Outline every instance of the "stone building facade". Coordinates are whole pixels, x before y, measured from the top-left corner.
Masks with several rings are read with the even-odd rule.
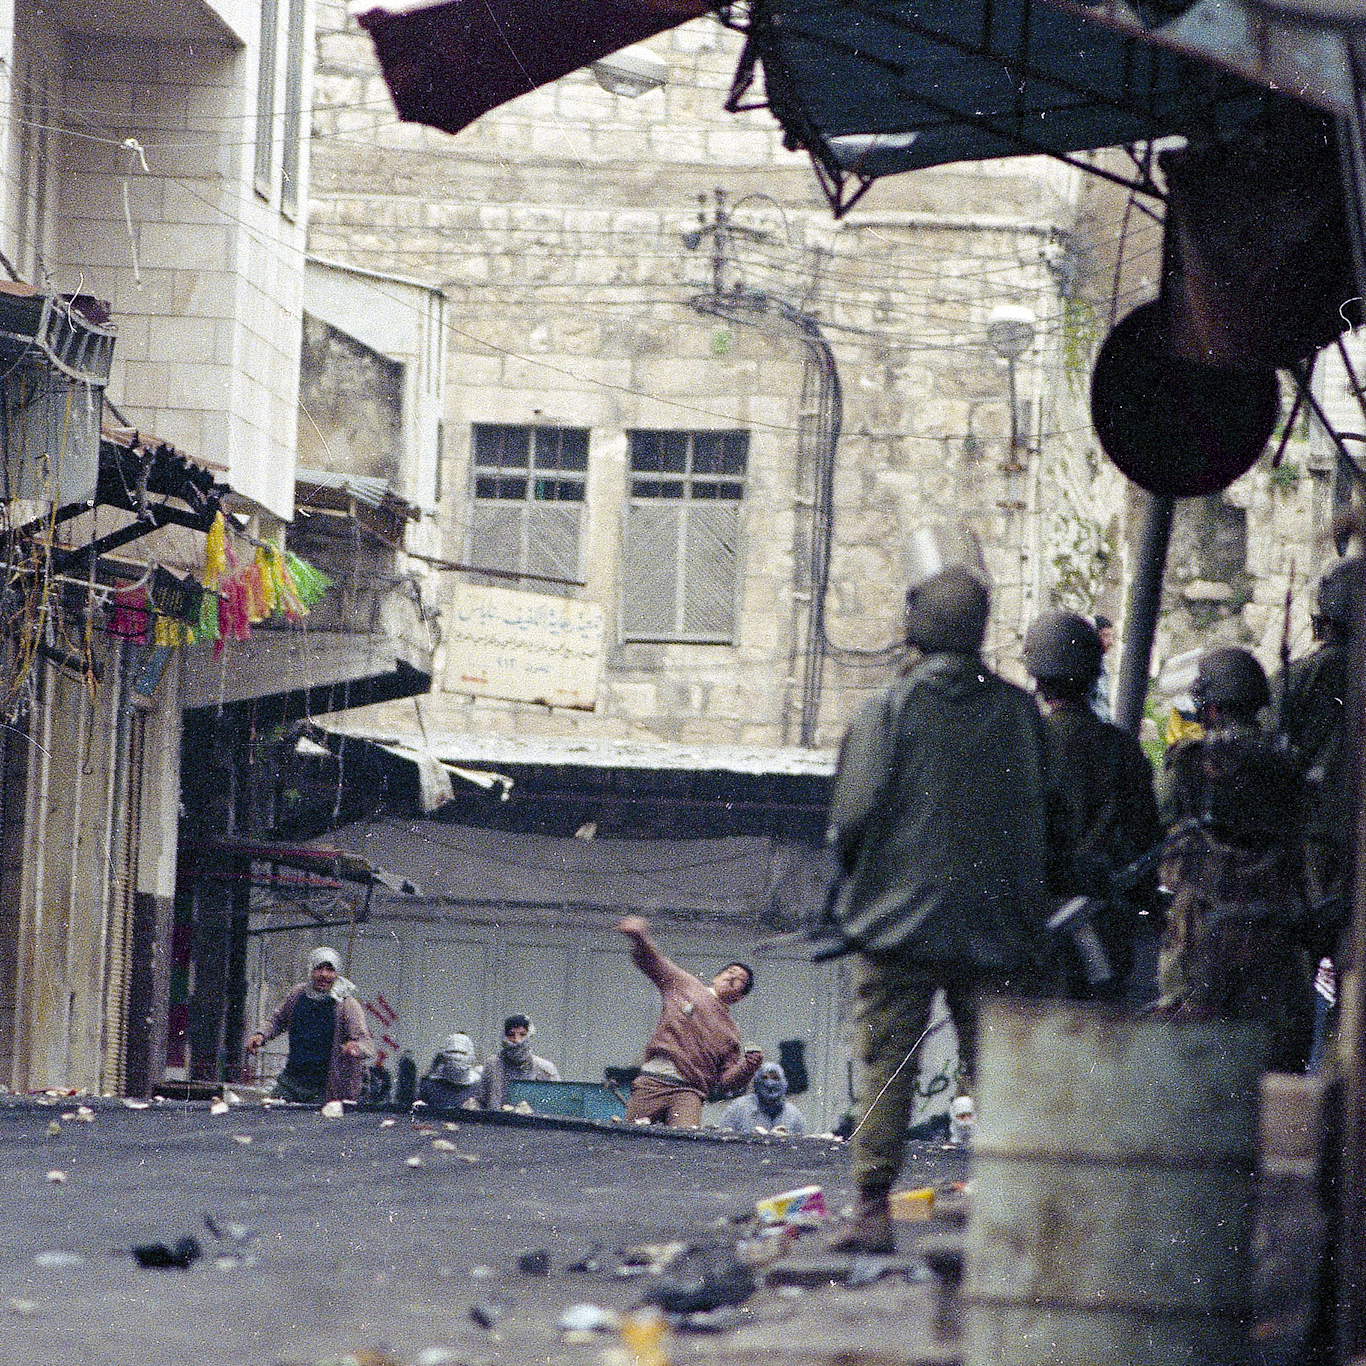
[[[834,222],[804,157],[787,151],[766,113],[726,114],[722,108],[739,41],[709,18],[662,35],[651,46],[670,66],[666,85],[635,100],[607,93],[586,70],[491,113],[456,138],[396,122],[366,38],[336,3],[319,5],[310,250],[316,256],[439,284],[448,301],[447,378],[439,523],[446,560],[576,581],[520,587],[600,603],[608,619],[599,697],[591,713],[470,699],[452,655],[422,712],[435,733],[496,730],[766,746],[835,744],[857,702],[888,676],[884,648],[898,634],[907,528],[966,513],[980,530],[998,587],[992,651],[1008,660],[1030,618],[1062,578],[1083,597],[1099,582],[1106,531],[1092,511],[1082,384],[1069,372],[1062,272],[1076,215],[1078,173],[1037,159],[949,167],[879,184],[843,222]],[[683,499],[641,477],[663,431],[705,465],[696,434],[733,433],[738,480],[688,485]],[[1010,370],[986,342],[987,318],[1001,304],[1025,305],[1038,319],[1035,341],[1015,364],[1016,446],[1011,450]],[[511,482],[497,442],[543,442],[557,487]],[[810,678],[811,591],[829,539],[824,665]],[[823,410],[838,382],[844,421],[823,496]],[[1047,529],[1058,488],[1067,488],[1087,527]],[[380,724],[412,731],[412,709],[395,708]]]
[[[405,1022],[394,1036],[421,1056],[455,1025],[490,1038],[505,1007],[536,1014],[545,1050],[584,1078],[628,1059],[653,1002],[620,1006],[633,981],[610,916],[643,909],[687,963],[711,950],[756,961],[762,983],[744,1025],[769,1053],[787,1036],[808,1042],[813,1113],[830,1123],[848,1103],[852,1076],[839,965],[811,966],[798,945],[758,947],[784,898],[799,912],[819,903],[820,792],[849,716],[896,669],[908,537],[917,525],[963,517],[979,532],[996,588],[987,657],[1017,678],[1022,634],[1037,612],[1057,604],[1122,619],[1140,499],[1099,451],[1088,416],[1088,380],[1096,346],[1115,319],[1156,292],[1161,228],[1111,185],[1062,164],[1031,158],[944,167],[881,181],[837,223],[804,156],[787,151],[767,113],[723,111],[740,41],[710,18],[678,27],[648,45],[668,66],[666,83],[634,99],[607,92],[584,70],[490,113],[456,137],[397,122],[368,39],[335,0],[318,4],[309,248],[315,261],[418,282],[444,297],[445,372],[440,471],[421,540],[433,552],[409,565],[444,614],[431,694],[352,713],[346,728],[407,741],[454,765],[501,770],[518,781],[512,804],[468,821],[500,831],[498,866],[534,866],[541,890],[486,888],[384,908],[354,937],[357,981],[379,986]],[[1260,467],[1222,497],[1180,507],[1158,659],[1204,639],[1250,641],[1272,664],[1287,554],[1296,553],[1301,581],[1322,551],[1320,482],[1298,440],[1279,474]],[[458,620],[469,584],[525,595],[527,631],[548,603],[601,615],[601,644],[567,706],[501,699],[477,688]],[[721,866],[691,817],[657,828],[630,814],[651,803],[733,817],[705,834],[763,838],[770,873],[725,914],[688,893],[676,869]],[[592,865],[609,881],[625,866],[653,882],[645,897],[581,894],[566,870]],[[987,327],[1002,305],[1033,314],[1033,336],[1012,363],[992,346]],[[288,978],[304,945],[279,941],[249,971],[262,999]],[[433,849],[480,844],[487,832],[399,821]],[[941,1095],[954,1061],[951,1042],[929,1057],[923,1089]],[[352,396],[361,432],[385,406],[378,390]],[[372,824],[335,835],[345,847],[371,848],[384,832]],[[317,356],[356,354],[314,327],[308,347]]]

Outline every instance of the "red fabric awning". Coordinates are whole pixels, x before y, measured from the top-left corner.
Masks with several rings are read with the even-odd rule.
[[[362,0],[351,7],[361,25],[371,34],[386,82],[401,118],[456,133],[488,111],[620,49],[701,16],[713,7],[704,0],[375,0]]]

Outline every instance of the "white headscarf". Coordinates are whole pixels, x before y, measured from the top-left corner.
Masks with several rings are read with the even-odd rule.
[[[454,1085],[472,1085],[481,1079],[481,1069],[474,1067],[475,1049],[472,1039],[465,1033],[455,1033],[447,1037],[440,1056],[436,1073]]]
[[[333,999],[340,1001],[356,993],[355,983],[341,975],[341,959],[336,950],[327,946],[319,946],[313,950],[309,957],[308,966],[310,980],[305,986],[305,994],[312,1000],[321,1000],[330,995]],[[314,969],[323,964],[329,965],[338,974],[328,992],[319,992],[314,989],[311,982],[311,974]]]

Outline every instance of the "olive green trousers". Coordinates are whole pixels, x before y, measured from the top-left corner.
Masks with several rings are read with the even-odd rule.
[[[983,973],[957,975],[926,967],[903,954],[851,955],[856,985],[857,1049],[862,1071],[856,1126],[852,1136],[854,1184],[861,1193],[886,1194],[900,1172],[918,1075],[916,1054],[928,1028],[934,990],[944,988],[959,1041],[959,1094],[969,1088],[975,1065],[978,1035],[978,1000],[982,993],[1021,994],[1020,980],[1012,975]]]

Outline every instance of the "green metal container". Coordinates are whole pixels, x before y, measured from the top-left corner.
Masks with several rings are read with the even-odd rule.
[[[1247,1366],[1250,1265],[1259,1079],[1266,1050],[1265,1034],[1252,1026],[1171,1023],[1067,1003],[995,999],[983,1007],[978,1059],[977,1120],[964,1283],[965,1359],[969,1366]]]
[[[625,1104],[602,1083],[557,1081],[508,1080],[506,1103],[514,1105],[526,1100],[534,1113],[606,1121],[625,1115]]]

